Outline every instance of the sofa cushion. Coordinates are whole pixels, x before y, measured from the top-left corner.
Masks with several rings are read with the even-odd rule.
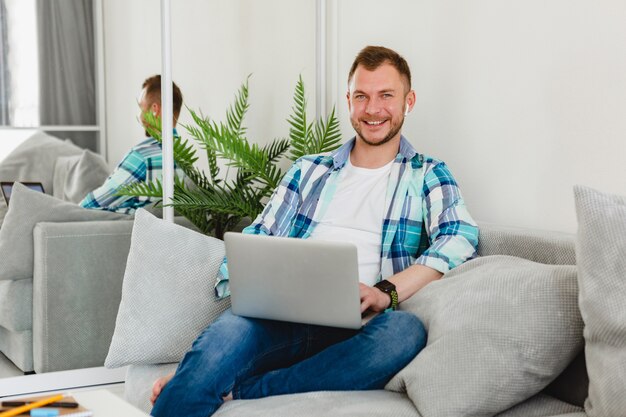
[[[53,194],[53,173],[56,160],[60,157],[80,154],[83,150],[68,140],[64,141],[49,135],[44,132],[38,131],[12,151],[0,164],[0,181],[22,181],[41,182],[47,194]],[[6,203],[0,197],[0,226],[7,210]]]
[[[33,345],[33,335],[31,330],[27,330],[19,332],[11,331],[0,326],[0,351],[18,367],[25,372],[33,371],[33,357],[32,353]]]
[[[32,278],[13,281],[14,280],[0,280],[0,326],[12,331],[32,330],[32,305],[33,293]]]
[[[224,245],[222,241],[157,218],[142,208],[136,212],[131,240],[131,244],[124,277],[121,302],[119,307],[114,334],[105,363],[106,367],[117,367],[132,364],[149,364],[175,362],[179,361],[201,331],[230,306],[230,300],[216,300],[214,289],[217,273],[225,254]]]
[[[589,416],[612,416],[625,415],[626,405],[626,389],[624,383],[626,379],[626,197],[605,194],[586,187],[576,186],[575,191],[576,209],[578,221],[578,234],[576,246],[576,254],[578,262],[578,276],[580,291],[580,309],[585,325],[584,329],[586,362],[589,379],[589,391],[585,409]]]
[[[9,209],[0,232],[0,254],[2,254],[2,261],[0,265],[0,280],[14,280],[32,278],[33,274],[33,229],[36,224],[43,221],[56,222],[129,219],[127,215],[95,210],[84,209],[73,203],[66,202],[44,194],[31,190],[20,184],[16,184],[13,190]]]
[[[479,221],[480,237],[478,248],[479,256],[500,255],[510,255],[541,263],[557,265],[575,265],[575,238],[574,234],[498,225]]]
[[[109,169],[104,159],[100,156],[88,150],[83,150],[82,154],[57,158],[54,170],[53,179],[53,196],[63,200],[78,203],[91,191],[99,187],[107,178],[109,174]]]
[[[409,399],[403,394],[390,392],[382,390],[369,391],[317,392],[294,394],[287,396],[275,396],[254,400],[236,400],[225,403],[213,416],[218,417],[236,417],[240,416],[253,417],[271,417],[278,416],[301,417],[325,417],[352,416],[385,417],[389,416],[400,417],[421,417]]]
[[[149,414],[153,406],[150,402],[152,391],[152,387],[154,383],[158,378],[171,374],[177,369],[178,363],[172,363],[168,364],[142,365],[131,365],[127,368],[124,386],[125,399],[131,404]]]
[[[426,348],[388,384],[387,389],[406,391],[423,417],[438,416],[473,416],[492,415],[507,409],[539,392],[564,370],[583,347],[582,322],[577,304],[576,266],[545,265],[510,256],[490,256],[469,261],[446,274],[443,279],[431,283],[401,305],[421,318],[428,330],[428,342]]]
[[[581,417],[586,417],[583,408],[564,402],[545,394],[538,394],[523,402],[497,415],[497,417],[539,417],[556,416],[565,417],[565,415],[571,415]]]

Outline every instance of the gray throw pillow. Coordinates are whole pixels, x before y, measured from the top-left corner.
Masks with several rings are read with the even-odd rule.
[[[579,304],[584,323],[585,351],[587,370],[589,377],[589,391],[585,406],[586,413],[591,417],[610,416],[626,416],[626,220],[626,197],[605,194],[587,187],[577,186],[574,188],[578,225],[578,231],[576,247],[576,255],[578,267],[578,279],[580,290]]]
[[[53,194],[53,173],[55,164],[58,157],[74,155],[79,155],[83,150],[68,140],[64,141],[40,131],[38,131],[12,151],[7,157],[0,162],[0,181],[14,181],[41,182],[47,194]],[[6,213],[7,209],[4,199],[0,198],[0,225]]]
[[[0,232],[0,254],[2,254],[2,262],[0,262],[0,280],[14,280],[28,278],[32,278],[33,272],[34,249],[33,244],[33,229],[38,222],[62,222],[129,219],[128,215],[96,210],[91,210],[80,207],[75,204],[62,201],[53,197],[30,189],[18,183],[14,186],[10,202],[10,206]]]
[[[539,392],[561,373],[583,347],[582,322],[577,303],[576,266],[546,265],[511,256],[488,256],[469,261],[446,274],[443,278],[428,285],[402,304],[402,309],[411,311],[421,318],[428,330],[428,344],[412,362],[390,381],[386,389],[400,391],[405,390],[423,417],[440,416],[491,416],[507,409]]]
[[[217,274],[225,253],[224,245],[222,241],[157,218],[143,209],[136,211],[131,241],[131,246],[125,271],[121,300],[116,321],[116,326],[105,364],[111,368],[129,365],[168,363],[180,361],[200,332],[230,306],[230,299],[219,300],[215,297],[214,288]]]
[[[53,180],[53,195],[57,198],[75,203],[79,203],[88,193],[102,185],[109,175],[109,169],[104,159],[99,155],[88,150],[84,150],[81,155],[67,156],[58,158],[55,166]]]

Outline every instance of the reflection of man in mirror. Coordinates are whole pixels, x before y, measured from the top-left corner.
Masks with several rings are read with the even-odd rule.
[[[137,209],[156,202],[154,198],[148,197],[136,197],[116,195],[120,188],[136,183],[145,182],[151,182],[157,179],[161,180],[163,163],[161,143],[149,135],[146,129],[146,138],[135,146],[124,156],[115,169],[102,185],[88,194],[80,203],[81,207],[131,214]],[[139,105],[141,110],[140,118],[143,125],[148,125],[143,115],[149,112],[155,117],[161,118],[161,75],[154,75],[144,81]],[[181,91],[177,85],[173,82],[173,119],[174,135],[179,136],[175,129],[182,105],[183,100]],[[185,174],[178,168],[176,173],[180,178]]]
[[[347,242],[357,246],[361,311],[383,312],[358,330],[336,328],[237,316],[228,310],[204,330],[184,357],[175,373],[161,378],[153,384],[153,416],[205,417],[214,413],[226,400],[256,398],[313,391],[382,389],[393,376],[410,362],[426,344],[426,331],[419,318],[408,311],[396,311],[398,305],[453,268],[476,256],[478,229],[466,207],[456,181],[444,162],[418,153],[401,133],[403,122],[415,105],[416,97],[412,88],[408,63],[396,52],[383,47],[367,47],[358,54],[348,75],[347,102],[355,137],[330,154],[310,155],[298,159],[283,179],[260,215],[242,233]],[[228,271],[224,262],[215,288],[218,296],[225,297],[229,294]],[[320,309],[333,308],[317,300]]]

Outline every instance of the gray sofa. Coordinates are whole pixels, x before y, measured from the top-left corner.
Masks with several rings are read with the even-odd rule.
[[[216,414],[221,416],[320,415],[393,415],[420,416],[413,402],[406,394],[389,390],[370,392],[319,392],[269,398],[251,401],[237,401],[227,402]],[[480,255],[510,255],[527,259],[538,263],[560,265],[575,265],[574,235],[504,227],[488,224],[481,224]],[[582,351],[578,355],[558,378],[540,393],[502,414],[508,416],[548,416],[580,413],[584,415],[582,406],[587,396],[588,381]],[[150,409],[149,398],[151,386],[155,379],[176,369],[177,363],[149,365],[144,363],[140,365],[132,365],[128,368],[126,382],[126,400],[147,411]]]
[[[36,333],[40,335],[34,357],[44,363],[71,363],[78,366],[91,366],[102,363],[107,355],[106,348],[124,320],[121,307],[128,280],[130,261],[134,248],[130,238],[139,230],[132,221],[105,221],[70,223],[40,223],[35,230],[35,291],[40,305],[34,318]],[[604,416],[623,415],[623,380],[619,379],[622,364],[616,366],[618,379],[608,387],[599,385],[597,374],[595,391],[590,389],[587,358],[594,341],[586,340],[587,357],[583,351],[582,322],[578,305],[578,288],[575,284],[556,288],[556,293],[574,299],[574,305],[551,311],[549,316],[571,319],[563,329],[542,336],[558,341],[559,333],[570,333],[576,336],[558,373],[544,376],[542,388],[497,413],[474,412],[470,411],[437,413],[430,412],[415,398],[413,376],[407,377],[413,362],[389,383],[386,390],[362,392],[319,392],[273,397],[251,401],[237,400],[226,403],[215,415],[224,416],[293,416],[382,415],[425,417],[431,415],[452,416],[456,415],[545,416]],[[575,266],[580,236],[508,227],[482,223],[478,260],[472,262],[479,265],[484,260],[500,255],[509,260],[515,259],[558,270],[562,268],[575,277],[577,267],[580,275],[581,265]],[[151,386],[155,379],[176,369],[176,360],[168,361],[146,360],[146,352],[152,350],[152,345],[133,335],[139,344],[132,347],[137,355],[126,362],[133,363],[128,369],[125,388],[127,400],[148,412]],[[179,260],[171,250],[163,251],[162,242],[151,242],[153,250],[135,253],[135,274],[143,275],[142,279],[157,279],[142,270],[142,265],[152,263],[151,272],[163,265],[163,256],[167,254],[168,263],[182,263],[181,272],[190,271],[184,260]],[[513,293],[510,300],[516,312],[554,303],[554,298],[546,302],[547,287],[538,286],[531,295],[537,301],[533,304]],[[472,406],[488,404],[495,398],[505,398],[511,385],[517,383],[502,377],[491,382],[493,393],[471,400]],[[546,370],[532,361],[533,357],[542,355],[542,349],[529,345],[518,347],[523,354],[516,366],[523,367],[527,361],[536,368],[526,370],[542,374]],[[589,399],[593,394],[607,397],[622,414],[613,412],[585,413],[585,409],[592,409]],[[460,371],[457,380],[444,387],[444,402],[458,400],[458,388],[468,384]],[[165,232],[169,243],[177,242],[179,253],[193,254],[198,251],[188,249],[191,244]],[[402,304],[404,308],[414,308],[411,302],[414,298],[436,304],[434,300],[428,300],[428,287],[411,299]],[[608,231],[602,234],[613,233],[612,247],[622,247],[624,243],[623,233]],[[429,329],[429,346],[437,330],[432,317],[423,316]],[[442,280],[440,287],[463,286],[465,281],[452,282],[451,273]],[[536,316],[530,327],[540,327],[552,317]],[[177,352],[171,357],[178,358],[187,347],[173,339]],[[141,322],[135,333],[150,333],[149,324]],[[525,330],[496,328],[496,333],[514,334]],[[183,291],[177,297],[207,298]],[[623,277],[623,261],[609,261],[619,268]],[[614,292],[623,291],[623,283],[612,286]],[[190,301],[189,311],[201,309]],[[54,319],[76,317],[69,323]],[[428,397],[428,381],[421,382]],[[580,298],[589,297],[589,291],[583,292],[584,282]],[[427,355],[428,346],[414,361]],[[500,353],[497,349],[489,353],[498,357]],[[176,281],[171,284],[176,288],[183,281]],[[178,323],[180,328],[187,329],[186,323]],[[160,341],[165,335],[161,333],[155,336]],[[70,245],[71,251],[58,249]],[[157,230],[155,236],[160,236],[164,230]],[[613,345],[625,342],[621,337]],[[500,282],[509,285],[504,276]],[[112,356],[113,342],[107,360]],[[620,358],[616,353],[607,358]],[[609,227],[617,230],[613,221]],[[601,311],[612,307],[603,305]],[[99,275],[95,271],[109,271]],[[585,226],[594,231],[598,228]],[[499,311],[506,316],[508,311]]]

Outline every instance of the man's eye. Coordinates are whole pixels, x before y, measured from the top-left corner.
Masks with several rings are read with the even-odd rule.
[[[391,98],[394,96],[390,93],[385,93],[384,95],[383,93],[383,98]]]
[[[356,94],[355,99],[361,101],[365,99],[365,96],[363,95],[357,95]]]

